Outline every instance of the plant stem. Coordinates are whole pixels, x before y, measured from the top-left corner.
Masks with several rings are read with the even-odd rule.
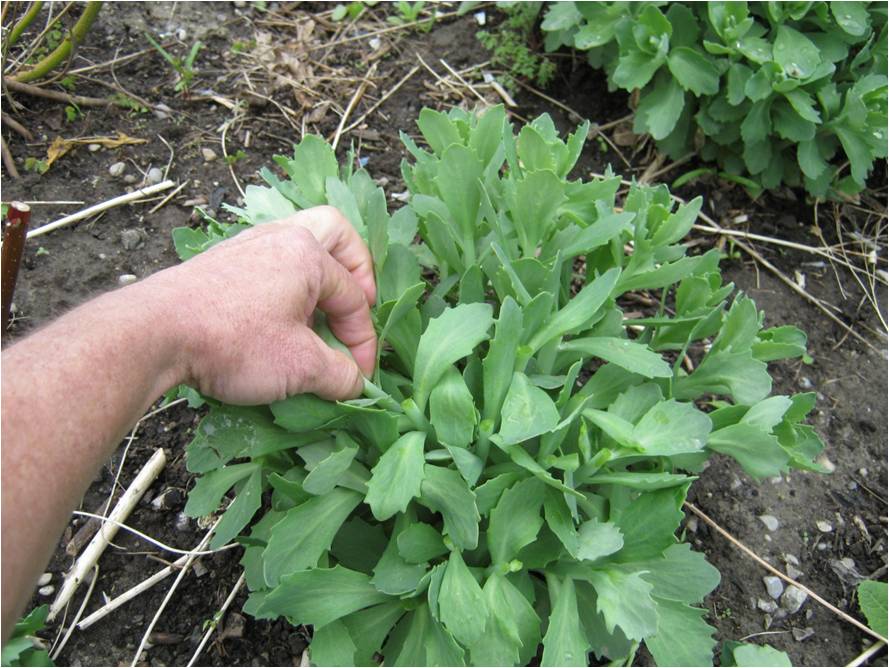
[[[12,78],[21,82],[28,82],[42,78],[62,63],[72,52],[75,46],[81,44],[95,19],[101,7],[101,2],[95,0],[87,2],[82,14],[68,36],[55,50],[35,65],[32,69],[15,74]]]
[[[426,418],[424,414],[419,408],[412,398],[407,398],[401,405],[405,413],[413,424],[415,429],[427,434],[431,434],[432,428],[429,422]]]
[[[40,0],[33,2],[28,10],[16,24],[10,33],[6,41],[6,50],[10,48],[16,43],[23,33],[30,25],[39,13],[44,3]]]
[[[5,231],[2,249],[2,297],[3,329],[5,330],[8,323],[12,301],[22,256],[30,214],[30,206],[20,202],[11,202],[8,213],[9,223]]]
[[[369,379],[364,378],[364,388],[363,393],[367,398],[379,400],[379,405],[389,410],[399,413],[404,412],[401,406],[389,395]]]

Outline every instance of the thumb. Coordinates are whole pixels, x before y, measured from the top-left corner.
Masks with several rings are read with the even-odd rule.
[[[361,393],[364,385],[362,373],[355,361],[349,356],[328,346],[317,334],[309,330],[308,334],[312,342],[313,355],[307,363],[308,368],[297,369],[298,373],[303,381],[298,392],[310,392],[329,400],[344,400],[358,397]]]

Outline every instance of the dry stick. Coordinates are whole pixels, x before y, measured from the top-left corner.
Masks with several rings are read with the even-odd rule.
[[[190,184],[190,180],[186,180],[159,202],[158,204],[148,211],[149,214],[153,214],[165,205],[188,185]]]
[[[233,162],[229,160],[229,156],[227,151],[226,138],[229,127],[240,119],[240,116],[236,116],[228,120],[223,124],[220,141],[223,155],[234,183],[236,186],[242,197],[246,197],[245,192],[240,183],[235,173]]]
[[[113,106],[113,102],[107,99],[74,95],[53,90],[43,88],[25,83],[6,77],[5,76],[4,83],[9,89],[18,92],[34,97],[39,97],[65,103],[79,106],[94,107],[104,107]]]
[[[711,234],[717,234],[727,236],[744,238],[753,241],[757,241],[774,245],[781,246],[821,256],[839,264],[845,266],[851,270],[863,273],[868,273],[862,269],[848,262],[836,257],[832,251],[828,250],[826,246],[824,248],[802,244],[777,238],[765,236],[744,231],[722,228],[718,230],[711,227],[695,224],[693,229]]]
[[[457,16],[459,12],[455,11],[442,14],[438,16],[423,19],[399,25],[373,31],[360,35],[344,38],[331,42],[318,44],[310,47],[305,50],[306,53],[314,51],[322,48],[338,46],[345,43],[349,43],[354,41],[409,28],[434,20],[440,20]]]
[[[191,564],[198,555],[196,553],[202,551],[204,547],[209,541],[213,533],[221,520],[221,516],[213,525],[198,545],[196,550],[187,558],[171,587],[168,591],[146,630],[141,640],[133,659],[131,663],[131,667],[135,667],[144,649],[149,637],[170,599],[187,572]]]
[[[877,641],[864,650],[860,655],[847,664],[846,668],[856,668],[864,663],[887,644],[883,641]]]
[[[12,157],[11,153],[6,142],[5,137],[0,137],[0,141],[2,141],[2,161],[10,177],[17,179],[21,177]]]
[[[884,637],[853,617],[835,607],[806,586],[789,577],[760,557],[752,550],[738,540],[692,503],[685,501],[683,505],[690,510],[738,548],[752,558],[760,565],[773,574],[802,591],[826,608],[844,620],[880,641],[887,642]]]
[[[222,621],[223,617],[239,591],[245,582],[245,573],[242,573],[218,612],[214,616],[216,623],[210,624],[200,643],[186,666],[192,667],[198,659],[205,646],[215,629]]]
[[[115,610],[163,580],[176,570],[184,566],[190,555],[185,555],[166,567],[110,601],[79,622],[77,626],[79,630],[85,630]]]
[[[118,529],[118,524],[125,520],[149,487],[157,477],[166,463],[166,456],[162,448],[159,448],[142,469],[121,498],[108,518],[110,526],[103,526],[83,552],[67,575],[59,592],[50,609],[47,620],[52,621],[71,598],[79,585],[98,560],[110,541],[114,538]]]
[[[332,147],[335,152],[337,147],[345,126],[345,124],[355,107],[363,96],[367,88],[370,83],[370,79],[376,71],[378,63],[374,62],[354,93],[342,115],[334,136],[332,143]]]
[[[41,235],[72,223],[80,221],[107,210],[168,189],[174,186],[175,182],[170,179],[157,184],[131,192],[92,206],[31,231],[26,235],[30,238]]]
[[[2,249],[2,258],[0,258],[2,277],[0,281],[2,289],[2,306],[3,330],[7,328],[15,288],[30,217],[30,206],[20,202],[12,202],[7,215],[10,223],[6,227]]]
[[[444,60],[440,58],[439,61],[457,80],[472,92],[483,104],[488,105],[490,104],[478,91],[472,84],[468,82]]]
[[[366,118],[378,108],[390,97],[396,92],[419,70],[419,65],[414,65],[411,70],[376,102],[355,121],[345,128],[342,133],[347,133],[359,126],[363,123]]]
[[[437,81],[442,85],[448,88],[462,99],[464,96],[461,90],[453,84],[442,77],[433,69],[432,69],[418,53],[414,53],[416,57],[427,71],[434,76]]]
[[[93,568],[93,575],[85,596],[73,620],[59,643],[52,648],[51,659],[55,661],[67,643],[74,631],[90,599],[99,575],[99,568],[97,563]]]
[[[16,120],[4,112],[3,111],[0,115],[3,124],[8,126],[27,141],[32,142],[34,141],[33,134]]]

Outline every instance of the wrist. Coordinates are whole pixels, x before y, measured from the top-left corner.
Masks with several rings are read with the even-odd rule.
[[[175,281],[164,280],[163,271],[134,284],[110,293],[107,297],[121,300],[126,306],[125,312],[133,313],[130,324],[136,329],[135,339],[142,342],[146,353],[150,355],[152,367],[155,371],[154,396],[159,396],[174,386],[187,382],[189,377],[188,356],[190,337],[187,330],[188,323],[184,315],[189,310],[182,307],[182,290],[175,287]]]

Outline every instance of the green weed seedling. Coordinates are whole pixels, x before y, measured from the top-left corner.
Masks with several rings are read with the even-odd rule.
[[[204,45],[199,41],[193,44],[187,56],[183,59],[174,56],[165,49],[146,32],[146,38],[176,72],[179,77],[174,87],[177,92],[182,92],[187,93],[190,89],[193,80],[195,75],[194,64],[198,54]]]
[[[771,189],[783,184],[805,187],[810,194],[819,198],[854,194],[862,190],[875,160],[887,156],[887,9],[884,4],[856,2],[751,3],[743,2],[672,3],[636,2],[550,2],[542,24],[548,50],[568,46],[585,52],[590,64],[607,72],[610,88],[639,92],[633,131],[650,134],[673,160],[697,149],[704,160],[718,163],[721,177],[737,181],[755,196],[761,188]]]
[[[688,488],[713,452],[731,456],[757,480],[794,468],[815,471],[822,444],[805,420],[816,395],[772,396],[768,362],[805,355],[807,337],[794,326],[763,327],[763,315],[749,298],[721,282],[718,250],[692,256],[681,242],[696,220],[702,199],[677,206],[665,186],[633,185],[616,212],[619,177],[569,180],[588,133],[588,123],[563,140],[546,114],[515,130],[501,105],[476,116],[455,108],[447,114],[424,109],[417,119],[426,147],[401,135],[410,158],[401,164],[410,202],[391,214],[383,190],[349,159],[342,167],[323,138],[307,135],[290,155],[274,158],[285,176],[262,170],[267,187],[248,185],[237,223],[174,231],[176,249],[184,259],[246,229],[319,204],[335,205],[365,239],[373,256],[379,297],[373,313],[379,337],[378,370],[359,399],[334,403],[306,394],[256,408],[212,403],[187,450],[187,466],[198,477],[185,508],[192,517],[218,512],[223,496],[234,495],[211,540],[213,549],[237,538],[250,594],[244,610],[255,617],[314,626],[310,657],[315,665],[373,665],[381,654],[386,665],[589,665],[590,661],[629,662],[642,642],[659,665],[712,665],[716,643],[700,603],[721,579],[706,558],[675,538]],[[619,306],[622,294],[642,290],[652,292],[666,308],[651,317],[630,316]],[[315,328],[331,345],[339,346],[319,315]],[[696,363],[690,374],[680,365],[687,353]]]

